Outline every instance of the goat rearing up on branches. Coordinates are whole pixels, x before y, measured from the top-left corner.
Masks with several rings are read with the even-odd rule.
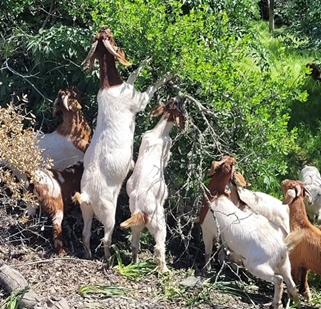
[[[184,102],[184,98],[176,97],[169,101],[167,105],[162,104],[151,111],[152,115],[157,116],[163,113],[162,117],[154,128],[144,133],[140,147],[137,161],[133,173],[129,179],[126,187],[129,198],[129,204],[132,217],[120,224],[121,228],[127,228],[131,227],[132,233],[132,246],[133,262],[137,264],[137,256],[139,248],[139,239],[141,231],[146,226],[155,239],[155,254],[158,260],[159,271],[164,272],[168,271],[165,260],[166,223],[163,205],[168,195],[167,188],[164,178],[164,170],[168,162],[170,155],[170,150],[172,142],[169,133],[175,122],[180,128],[184,128],[185,120],[182,110]]]
[[[81,182],[81,193],[76,193],[74,198],[80,203],[84,222],[83,235],[83,241],[87,258],[91,257],[90,242],[92,218],[94,214],[104,226],[104,236],[102,240],[104,247],[104,253],[108,264],[112,234],[115,222],[115,214],[118,196],[122,184],[132,164],[133,140],[135,125],[135,114],[145,109],[156,90],[174,76],[168,73],[162,79],[142,93],[134,89],[133,85],[122,81],[115,64],[116,60],[125,65],[131,64],[125,58],[124,52],[116,46],[109,27],[102,27],[100,31],[95,37],[90,51],[84,62],[90,62],[89,69],[93,67],[94,60],[98,58],[100,69],[100,89],[97,96],[98,108],[97,126],[90,145],[84,157],[84,172]]]

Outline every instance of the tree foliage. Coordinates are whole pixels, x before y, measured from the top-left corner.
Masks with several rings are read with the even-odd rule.
[[[8,101],[12,93],[29,95],[28,109],[33,111],[37,118],[37,128],[41,127],[45,131],[52,131],[58,121],[51,117],[51,103],[59,89],[73,84],[86,94],[87,103],[84,109],[89,119],[93,120],[97,112],[95,97],[98,90],[98,66],[90,74],[79,66],[88,51],[93,36],[103,24],[111,28],[117,44],[122,48],[133,65],[130,69],[118,65],[121,74],[125,80],[134,69],[146,59],[150,59],[136,82],[136,88],[143,90],[168,70],[177,74],[172,84],[159,91],[155,97],[158,101],[179,92],[192,98],[187,107],[189,123],[185,132],[176,135],[168,177],[175,197],[178,189],[180,197],[189,197],[188,202],[197,204],[200,184],[211,161],[225,154],[235,155],[240,164],[240,169],[257,190],[279,194],[279,181],[288,171],[288,152],[296,150],[296,128],[288,130],[290,101],[305,99],[300,90],[301,76],[295,79],[291,75],[282,50],[280,50],[280,61],[284,61],[281,71],[274,72],[268,51],[262,46],[255,32],[251,31],[250,22],[258,16],[258,7],[256,1],[239,2],[235,0],[215,1],[198,1],[122,0],[113,2],[100,0],[79,1],[3,1],[0,5],[4,18],[0,21],[2,40],[0,47],[1,61],[0,93],[2,105]],[[137,127],[135,137],[135,152],[137,153],[141,134],[154,124],[145,112],[137,116]]]

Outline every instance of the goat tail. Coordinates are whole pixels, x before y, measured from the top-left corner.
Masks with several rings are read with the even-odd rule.
[[[78,202],[80,204],[86,203],[89,204],[90,202],[89,196],[88,194],[84,192],[82,193],[76,192],[72,198],[73,203],[74,202]]]
[[[147,222],[147,216],[145,213],[141,212],[137,212],[128,219],[120,224],[120,226],[122,229],[126,229],[132,226],[145,225]]]
[[[305,234],[305,230],[301,229],[297,229],[293,231],[285,238],[284,242],[289,252],[294,249],[295,246],[301,242]]]

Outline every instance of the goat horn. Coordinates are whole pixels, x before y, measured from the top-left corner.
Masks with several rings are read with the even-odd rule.
[[[313,200],[311,192],[306,188],[304,188],[304,196],[308,199],[308,203],[311,204],[312,204]]]
[[[103,43],[106,48],[114,57],[121,58],[121,56],[116,52],[115,51],[110,43],[108,39],[104,39],[106,40],[103,40]]]
[[[83,66],[90,60],[94,53],[96,49],[98,42],[98,40],[96,40],[92,45],[90,50],[87,56],[83,62],[82,61],[81,66]]]
[[[62,99],[63,104],[67,111],[69,110],[68,101],[69,96],[68,95],[64,95]]]
[[[290,204],[296,196],[296,193],[294,189],[288,189],[284,197],[283,204]]]

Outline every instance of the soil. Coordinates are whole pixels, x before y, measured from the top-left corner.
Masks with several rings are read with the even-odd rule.
[[[32,222],[26,220],[23,209],[3,204],[0,208],[0,260],[21,273],[35,292],[41,297],[55,296],[64,297],[67,301],[70,308],[77,309],[120,308],[158,309],[195,308],[206,309],[213,308],[217,309],[268,308],[265,304],[272,300],[273,294],[273,286],[264,282],[256,281],[242,270],[237,277],[228,265],[223,268],[214,262],[214,270],[208,275],[204,275],[201,271],[203,264],[203,247],[192,244],[188,252],[182,252],[181,246],[172,241],[168,245],[168,265],[172,272],[167,275],[160,275],[155,271],[147,275],[135,279],[121,274],[117,269],[116,258],[113,265],[107,270],[103,257],[103,251],[100,245],[103,229],[100,223],[94,220],[92,240],[91,244],[94,256],[92,260],[87,260],[82,257],[84,253],[81,242],[82,219],[79,209],[65,215],[63,227],[64,247],[69,255],[64,257],[59,257],[53,252],[51,228],[46,216],[41,214]],[[120,231],[117,221],[113,239],[116,246],[112,250],[119,250],[124,265],[130,263],[128,232]],[[82,296],[79,292],[79,288],[88,285],[100,285],[124,288],[124,294],[116,297],[108,297],[101,293],[95,294],[90,292]],[[142,246],[141,259],[153,261],[153,243],[147,243],[147,237]],[[9,295],[2,286],[0,290],[0,300],[4,300]],[[184,282],[189,278],[195,283],[189,284]],[[213,282],[217,280],[216,284],[212,283],[205,285],[206,281]],[[285,302],[287,295],[286,290],[284,296]],[[119,211],[125,211],[121,206]]]

